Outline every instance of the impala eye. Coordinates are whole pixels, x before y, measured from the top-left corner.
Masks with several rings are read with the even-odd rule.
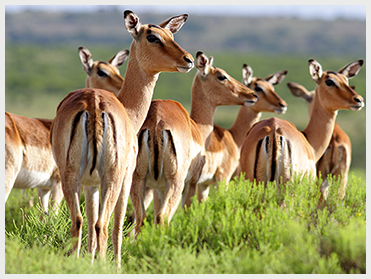
[[[221,76],[216,77],[221,81],[225,80],[226,78],[227,80],[227,77],[223,75]]]
[[[147,38],[148,42],[153,43],[159,43],[160,41],[156,36],[152,35],[148,35]]]
[[[101,77],[106,77],[109,75],[107,73],[99,68],[98,67],[97,74]]]
[[[257,92],[263,92],[262,88],[258,86],[255,86],[254,91]]]
[[[333,86],[336,84],[331,80],[329,79],[325,81],[326,85],[329,86]]]

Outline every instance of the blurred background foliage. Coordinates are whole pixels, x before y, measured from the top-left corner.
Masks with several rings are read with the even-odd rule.
[[[241,72],[243,63],[249,64],[254,72],[254,76],[263,77],[281,70],[288,70],[288,74],[282,83],[276,86],[276,91],[288,104],[288,111],[283,116],[265,112],[262,118],[279,117],[294,123],[299,130],[304,128],[308,122],[307,103],[292,96],[286,85],[290,81],[300,83],[310,90],[316,87],[308,72],[308,59],[313,58],[320,62],[325,70],[337,70],[352,61],[366,58],[366,22],[362,20],[349,20],[339,18],[335,20],[304,20],[294,17],[263,17],[203,16],[190,14],[188,20],[180,32],[175,35],[175,40],[194,56],[198,50],[202,50],[206,55],[214,57],[214,65],[223,69],[239,81],[242,77]],[[53,118],[59,102],[71,91],[84,87],[86,74],[83,70],[77,51],[79,46],[84,46],[90,50],[94,60],[107,60],[121,49],[129,49],[132,38],[125,28],[122,19],[122,10],[112,5],[112,8],[88,13],[23,11],[19,13],[5,13],[5,110],[30,117]],[[358,112],[340,111],[336,120],[353,141],[352,169],[365,175],[366,157],[366,108]],[[188,111],[190,107],[190,89],[196,69],[187,74],[173,73],[161,73],[155,89],[154,98],[178,100]],[[238,107],[219,107],[215,117],[216,123],[226,128],[231,126],[237,114]],[[349,84],[356,86],[356,91],[366,99],[366,65]],[[137,13],[142,23],[160,23],[174,14]],[[124,77],[127,62],[119,70]]]

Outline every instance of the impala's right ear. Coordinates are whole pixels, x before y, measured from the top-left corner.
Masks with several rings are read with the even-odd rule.
[[[253,75],[253,71],[251,67],[249,65],[245,64],[243,64],[242,73],[242,77],[243,83],[246,87],[247,86],[251,83]]]
[[[124,13],[123,13],[125,26],[128,31],[132,36],[135,39],[139,33],[139,31],[141,24],[139,20],[139,18],[136,14],[129,10],[125,10]]]
[[[108,62],[114,66],[116,67],[120,67],[126,60],[127,59],[129,54],[129,50],[121,50],[111,58]]]
[[[313,100],[313,93],[310,92],[304,87],[303,86],[293,82],[288,82],[287,85],[291,92],[293,96],[304,99],[308,102],[311,103]]]
[[[350,79],[357,75],[359,71],[363,65],[364,64],[364,60],[358,60],[348,64],[338,71],[338,73],[340,73],[344,75]]]
[[[201,51],[198,51],[196,55],[196,66],[199,72],[204,76],[205,76],[209,73],[210,69],[211,66],[212,68],[213,61],[213,57],[209,57],[211,58],[209,60],[206,55]]]
[[[88,49],[82,46],[81,45],[78,49],[79,56],[83,66],[84,71],[89,75],[90,75],[92,66],[93,66],[93,62],[92,55]]]
[[[323,73],[322,68],[322,67],[317,61],[313,59],[309,59],[308,64],[309,62],[309,71],[312,78],[317,84],[319,84]]]

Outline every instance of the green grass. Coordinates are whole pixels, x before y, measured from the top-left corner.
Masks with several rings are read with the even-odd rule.
[[[312,274],[366,273],[366,192],[365,181],[351,173],[344,201],[337,197],[338,184],[330,179],[329,199],[325,206],[318,207],[319,194],[316,182],[305,181],[289,183],[284,195],[277,196],[276,186],[270,184],[265,188],[237,179],[230,182],[228,192],[222,183],[218,191],[212,190],[208,200],[200,204],[195,202],[186,211],[178,209],[169,226],[156,228],[152,223],[153,211],[149,210],[149,221],[145,223],[141,234],[134,240],[128,236],[124,237],[122,249],[122,266],[120,273],[136,274],[141,273],[155,273],[178,274],[184,273],[217,274],[231,273],[236,274],[286,273],[303,274]],[[92,266],[86,251],[86,221],[84,225],[82,256],[78,260],[70,254],[71,242],[69,213],[64,202],[58,217],[51,213],[40,222],[37,207],[30,209],[22,195],[13,191],[6,205],[5,273],[116,273],[111,240],[109,239],[106,264],[97,260]],[[124,236],[132,228],[124,227]],[[23,201],[24,210],[18,208]],[[287,207],[281,207],[283,199]],[[129,215],[131,208],[131,204],[128,210]]]

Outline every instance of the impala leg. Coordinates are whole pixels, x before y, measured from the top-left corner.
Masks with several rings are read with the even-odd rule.
[[[101,186],[101,208],[99,217],[95,227],[97,239],[97,251],[103,260],[105,260],[105,256],[108,236],[108,227],[111,215],[116,205],[122,186],[122,175],[119,174],[123,172],[121,169],[118,169],[116,174],[111,176],[108,178],[104,177]],[[114,180],[111,178],[116,176],[121,178]]]
[[[176,210],[179,203],[181,199],[184,186],[184,178],[175,177],[170,179],[167,179],[166,183],[165,192],[158,191],[159,198],[161,203],[159,210],[155,215],[155,224],[159,224],[163,225],[165,221],[165,218],[168,218],[167,222],[169,223],[172,216]]]
[[[143,200],[144,198],[145,184],[145,180],[140,177],[136,171],[135,171],[133,175],[132,185],[131,188],[130,195],[134,209],[135,215],[134,219],[136,223],[135,228],[135,234],[136,234],[140,233],[143,222],[146,217],[145,209]]]
[[[78,241],[74,242],[73,251],[76,251],[76,257],[79,257],[80,253],[81,245],[82,231],[83,219],[80,208],[80,201],[81,179],[75,179],[72,177],[80,177],[77,175],[70,175],[66,177],[67,178],[62,177],[62,187],[64,196],[68,207],[70,212],[71,220],[72,224],[71,225],[71,238]]]
[[[121,266],[121,258],[122,236],[122,230],[125,218],[128,201],[130,194],[130,190],[132,183],[132,172],[128,172],[124,178],[124,179],[121,191],[114,210],[114,221],[112,235],[112,241],[114,249],[114,255],[118,270]]]
[[[191,198],[195,195],[196,191],[197,184],[193,184],[193,182],[189,187],[185,187],[184,194],[183,192],[182,204],[182,208],[189,207],[190,207],[191,203]]]
[[[182,199],[182,195],[184,188],[184,184],[184,179],[181,179],[174,187],[173,191],[168,203],[165,217],[166,216],[168,224],[169,224],[173,216],[178,208],[180,203]],[[189,185],[186,185],[185,187],[189,189]],[[193,184],[196,185],[196,183]]]
[[[197,197],[199,202],[206,201],[206,200],[208,197],[209,193],[209,189],[210,189],[209,185],[203,184],[199,184],[197,190]]]
[[[50,198],[51,202],[52,209],[54,210],[56,215],[58,215],[60,205],[63,199],[63,194],[62,187],[60,182],[57,182],[52,186]]]
[[[98,217],[99,209],[99,187],[86,186],[84,185],[83,187],[85,195],[85,202],[87,219],[88,227],[88,235],[87,242],[88,252],[92,254],[92,263],[93,261],[95,256],[96,244],[96,238],[95,225],[97,221]]]
[[[38,186],[37,190],[38,194],[38,200],[39,204],[43,211],[43,213],[40,213],[40,220],[44,219],[43,218],[43,214],[47,215],[48,214],[48,210],[50,193],[51,193],[50,189],[39,188]]]

